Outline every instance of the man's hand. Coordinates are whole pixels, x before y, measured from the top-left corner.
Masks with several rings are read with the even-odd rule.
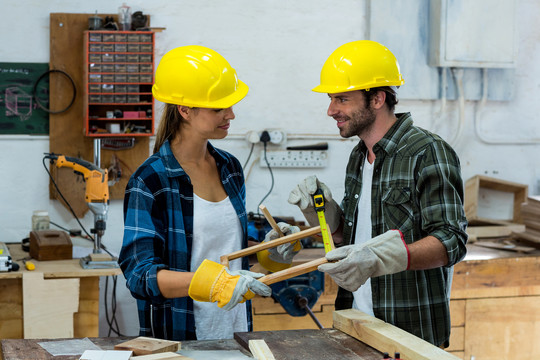
[[[319,265],[318,270],[329,274],[336,283],[341,287],[351,292],[355,291],[370,278],[404,271],[408,269],[410,260],[408,248],[399,230],[390,230],[362,244],[351,245],[342,247],[331,251],[326,254],[326,258],[330,263]]]
[[[219,307],[225,310],[230,310],[238,304],[243,302],[252,298],[257,294],[263,296],[270,296],[272,292],[271,288],[257,280],[255,280],[265,275],[244,270],[232,271],[220,264],[205,259],[194,274],[190,284],[188,294],[194,300],[208,302],[217,302]]]
[[[342,215],[342,211],[339,205],[333,200],[331,191],[325,184],[319,181],[315,175],[313,175],[306,178],[291,191],[289,195],[288,202],[299,207],[307,221],[312,227],[319,225],[317,214],[314,208],[313,195],[319,187],[323,192],[325,200],[325,218],[328,226],[331,232],[336,231],[339,227]]]

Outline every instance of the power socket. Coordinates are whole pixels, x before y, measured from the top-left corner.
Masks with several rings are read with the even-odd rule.
[[[286,150],[282,151],[266,151],[266,157],[271,168],[319,168],[327,166],[328,158],[327,151],[323,150]],[[265,167],[267,166],[265,158],[264,149],[260,156],[260,166]]]
[[[282,144],[285,143],[286,139],[286,133],[283,131],[279,129],[267,129],[266,131],[269,133],[270,137],[270,143],[278,145],[278,144]]]

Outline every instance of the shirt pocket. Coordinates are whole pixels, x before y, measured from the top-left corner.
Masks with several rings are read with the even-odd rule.
[[[413,217],[414,219],[410,187],[393,187],[386,190],[382,200],[382,209],[383,221],[386,226],[387,230],[398,229],[404,234],[412,229],[413,225]]]

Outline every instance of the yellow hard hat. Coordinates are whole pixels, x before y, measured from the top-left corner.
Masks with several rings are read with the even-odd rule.
[[[341,46],[334,51],[325,62],[321,71],[320,80],[320,84],[311,90],[329,94],[358,90],[362,90],[385,86],[400,86],[404,84],[404,80],[400,72],[399,65],[394,55],[383,45],[373,41],[367,40],[360,40],[347,43]]]
[[[222,55],[213,50],[203,46],[191,45],[172,49],[163,56],[156,70],[155,82],[152,88],[153,97],[161,102],[192,107],[215,108],[228,108],[235,104],[245,97],[248,91],[248,86],[237,78],[236,72]]]

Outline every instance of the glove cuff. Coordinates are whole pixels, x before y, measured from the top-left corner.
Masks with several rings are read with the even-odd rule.
[[[259,264],[265,268],[267,270],[271,272],[277,272],[291,267],[291,264],[277,262],[270,259],[270,252],[267,250],[263,250],[256,253]],[[300,247],[301,249],[301,244]],[[295,248],[296,250],[296,245]]]
[[[197,269],[190,283],[188,294],[193,300],[207,302],[212,302],[212,295],[215,287],[220,277],[225,270],[225,266],[209,260],[205,259]]]
[[[406,250],[407,256],[407,266],[405,270],[409,270],[410,266],[410,258],[411,258],[409,249],[406,242],[405,241],[403,233],[402,234],[401,230],[398,230],[399,232],[400,237]]]

